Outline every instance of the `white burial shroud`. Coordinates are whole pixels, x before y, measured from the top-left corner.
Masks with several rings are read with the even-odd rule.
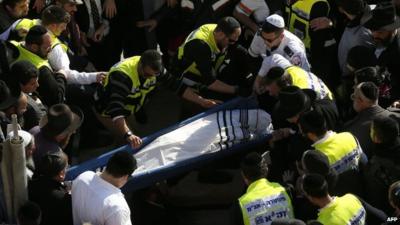
[[[135,154],[138,164],[138,169],[134,172],[134,176],[143,173],[150,173],[157,169],[170,166],[179,162],[199,156],[216,152],[222,150],[228,149],[236,144],[253,140],[261,136],[271,133],[273,129],[270,115],[264,111],[259,109],[237,109],[233,110],[226,110],[217,112],[206,116],[161,136],[157,138],[137,153]]]

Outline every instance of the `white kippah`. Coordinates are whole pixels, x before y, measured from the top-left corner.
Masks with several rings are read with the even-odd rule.
[[[274,26],[278,28],[283,28],[285,27],[285,23],[283,18],[279,15],[278,14],[274,14],[272,15],[271,15],[266,18],[266,22],[267,22]]]

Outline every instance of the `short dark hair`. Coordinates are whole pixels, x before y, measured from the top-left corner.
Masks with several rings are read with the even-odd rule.
[[[27,84],[30,80],[38,77],[39,73],[38,69],[30,62],[25,60],[20,60],[22,61],[18,61],[13,64],[10,71],[11,77],[13,77],[18,83],[23,85]]]
[[[259,153],[255,152],[250,152],[252,153],[247,154],[241,163],[241,169],[243,174],[248,180],[253,181],[254,181],[261,178],[265,178],[267,174],[268,170],[268,167],[266,162]]]
[[[390,143],[394,141],[399,135],[399,126],[398,121],[397,121],[389,116],[379,116],[375,118],[374,117],[372,124],[372,129],[374,129],[375,134],[379,140],[383,143]]]
[[[129,153],[126,151],[120,151],[116,153],[109,159],[109,160],[106,166],[106,172],[113,176],[114,177],[118,178],[122,177],[126,175],[131,175],[137,167],[137,163],[135,158],[133,154]]]
[[[379,97],[379,89],[373,82],[367,81],[369,82],[364,82],[359,84],[359,86],[357,86],[362,94],[368,99],[372,101],[377,101]]]
[[[43,36],[48,32],[46,28],[44,26],[40,25],[36,25],[31,28],[30,29],[27,34],[25,39],[25,43],[28,45],[34,44],[41,45],[43,42]]]
[[[52,178],[56,176],[63,170],[67,167],[68,163],[68,158],[66,154],[62,151],[61,150],[57,152],[49,153],[45,154],[40,160],[35,176],[42,176],[50,178]]]
[[[143,66],[147,66],[156,71],[162,72],[163,68],[162,58],[160,53],[156,50],[150,49],[151,50],[146,50],[146,51],[142,53],[140,60],[141,65]]]
[[[305,174],[302,180],[302,186],[303,190],[306,194],[307,195],[312,197],[321,198],[326,197],[328,194],[328,184],[324,177],[321,175],[313,173],[309,173],[311,174]]]
[[[236,29],[241,27],[240,24],[235,18],[228,16],[229,17],[225,17],[219,20],[215,29],[215,31],[219,32],[223,32],[225,35],[229,36],[233,34]]]
[[[292,79],[289,73],[284,69],[280,67],[272,67],[264,77],[263,76],[262,82],[267,85],[269,85],[273,83],[274,82],[276,82],[277,86],[281,88],[283,88],[292,85]]]
[[[323,135],[327,132],[327,125],[326,120],[324,116],[321,111],[317,109],[313,109],[302,114],[299,119],[299,125],[301,129],[304,134],[308,133],[312,133],[318,136],[319,137]]]
[[[62,8],[56,5],[51,5],[43,10],[41,17],[42,25],[46,26],[52,24],[70,23],[70,14],[67,12]]]
[[[19,208],[18,211],[17,215],[18,223],[20,225],[39,225],[41,222],[41,210],[39,206],[35,203],[30,201],[28,201]]]
[[[3,0],[1,4],[5,5],[3,6],[8,6],[12,8],[13,8],[15,7],[17,3],[24,1],[25,0]]]

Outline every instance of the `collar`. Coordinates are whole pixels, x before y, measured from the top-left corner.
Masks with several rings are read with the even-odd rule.
[[[262,183],[268,183],[267,179],[265,178],[261,178],[257,180],[252,182],[248,187],[247,190],[247,192],[251,192],[255,187]]]
[[[101,172],[97,172],[96,174],[95,172],[95,178],[99,180],[99,184],[100,182],[104,187],[110,191],[115,192],[121,193],[121,190],[105,180],[100,176],[101,174]]]
[[[334,204],[335,204],[336,200],[336,196],[332,196],[332,201],[328,204],[322,208],[321,207],[318,211],[320,212],[327,208],[328,208]]]
[[[319,144],[324,142],[331,136],[335,134],[335,132],[330,130],[323,136],[325,137],[323,137],[317,141],[312,144],[311,146],[314,147]]]

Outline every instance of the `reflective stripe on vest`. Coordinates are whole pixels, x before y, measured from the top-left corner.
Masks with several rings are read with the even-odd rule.
[[[278,218],[294,218],[292,205],[291,201],[284,188],[280,184],[267,181],[264,177],[251,183],[247,190],[246,194],[239,198],[239,202],[241,209],[245,225],[267,225],[271,224],[272,220]]]
[[[342,173],[348,170],[354,169],[358,169],[358,165],[362,151],[362,150],[357,140],[351,133],[347,132],[337,133],[330,131],[329,132],[324,139],[319,141],[313,145],[315,149],[320,151],[328,157],[330,165],[338,174]]]
[[[310,20],[310,15],[313,5],[318,2],[326,2],[327,6],[329,7],[329,3],[325,0],[298,0],[293,4],[291,5],[290,9],[289,22],[288,26],[290,31],[302,40],[306,48],[306,49],[310,49],[310,45],[311,41],[309,33],[310,25],[309,26]]]
[[[19,55],[15,62],[18,61],[25,60],[30,62],[38,69],[39,69],[44,66],[48,67],[51,71],[52,69],[49,63],[48,64],[48,60],[44,59],[37,55],[29,51],[22,46],[21,42],[11,41],[9,42],[16,46],[19,52]]]
[[[217,25],[215,24],[206,24],[191,32],[183,44],[179,47],[178,52],[178,59],[180,60],[183,58],[184,54],[184,48],[187,43],[191,41],[196,39],[204,41],[209,47],[211,51],[211,59],[213,63],[214,69],[217,70],[222,63],[225,57],[225,54],[221,53],[215,41],[214,35],[213,33]],[[201,76],[200,72],[198,70],[195,62],[192,63],[192,64],[183,71],[183,73],[189,72],[196,75]]]
[[[329,89],[320,78],[310,72],[308,72],[299,67],[295,66],[292,66],[286,69],[286,70],[291,77],[292,79],[292,85],[299,87],[301,89],[310,89],[314,90],[317,94],[317,99],[322,99],[327,98],[331,100],[333,100],[333,96],[330,90]]]
[[[125,107],[125,109],[133,113],[138,111],[143,104],[145,100],[148,93],[152,91],[155,87],[156,81],[156,77],[147,78],[142,85],[140,81],[138,71],[138,67],[140,56],[135,56],[126,59],[116,64],[112,67],[107,75],[104,83],[104,87],[108,86],[109,76],[112,76],[112,72],[119,71],[127,75],[131,79],[132,83],[131,93],[127,97]]]
[[[341,197],[336,197],[329,205],[319,211],[318,216],[318,221],[325,225],[364,225],[366,218],[366,212],[358,198],[351,194],[347,194]]]

